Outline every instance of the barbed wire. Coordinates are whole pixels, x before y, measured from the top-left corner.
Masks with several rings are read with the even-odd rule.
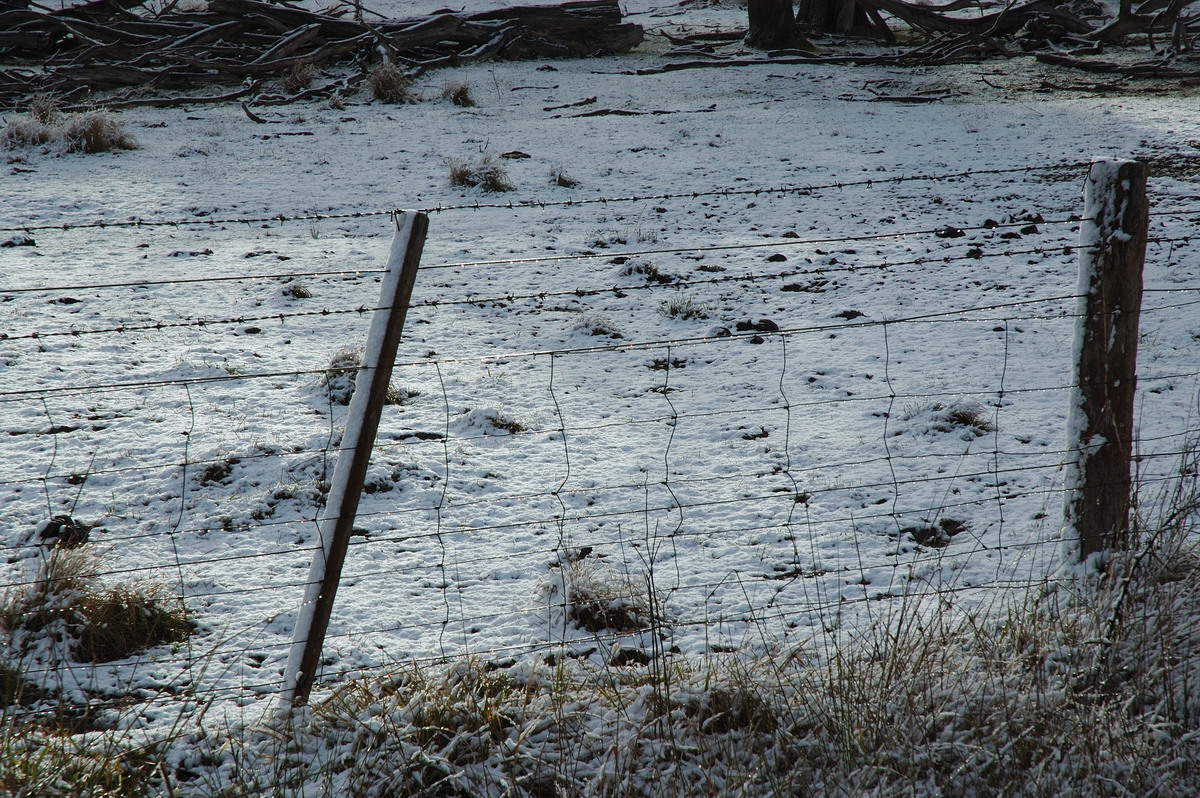
[[[1061,171],[1065,169],[1084,169],[1090,167],[1090,162],[1071,162],[1063,164],[983,170],[965,170],[951,173],[879,177],[849,181],[837,181],[820,184],[800,184],[771,187],[713,189],[700,191],[545,201],[541,200],[512,201],[505,203],[466,203],[455,205],[441,205],[415,209],[428,214],[437,214],[468,210],[501,209],[505,210],[534,209],[541,210],[557,207],[577,207],[685,199],[693,200],[705,197],[729,197],[792,194],[805,195],[820,191],[879,186],[909,182],[934,182],[960,179],[981,175],[992,176],[1010,174]],[[130,219],[122,221],[104,221],[0,227],[0,232],[64,231],[82,229],[140,228],[161,227],[212,227],[218,225],[231,225],[355,219],[394,215],[403,209],[390,208],[336,213],[301,213],[246,217],[207,217],[180,220]]]
[[[403,515],[429,513],[440,509],[458,510],[485,505],[524,502],[582,495],[597,496],[624,491],[641,490],[648,486],[663,483],[642,481],[535,492],[513,493],[466,500],[447,499],[440,503],[394,510],[358,513],[358,519],[397,518]],[[212,527],[180,528],[169,533],[175,536],[223,531],[232,532],[294,527],[298,524],[314,523],[312,518],[292,518],[278,521],[259,521],[252,525],[239,525],[232,527]],[[690,487],[733,480],[751,480],[779,476],[782,472],[772,469],[707,476],[677,477],[670,480],[671,484]],[[894,454],[889,459],[900,463],[942,459],[954,461],[991,457],[998,453],[992,449],[975,452],[954,451],[914,454]],[[818,465],[787,469],[787,473],[794,476],[833,470],[857,468],[887,461],[887,456],[827,462]],[[1042,449],[1034,452],[998,452],[1005,457],[1051,459],[1056,462],[1070,452],[1066,449]],[[124,544],[131,541],[160,538],[167,534],[160,530],[127,535],[106,534],[103,540],[106,545]],[[14,552],[45,547],[42,543],[28,542],[0,547],[0,551]],[[854,491],[868,486],[852,484],[840,487],[836,491]],[[1138,439],[1139,444],[1183,436],[1161,436],[1155,439]],[[27,484],[42,481],[39,477],[21,481]],[[194,468],[203,462],[191,462]],[[182,468],[181,464],[171,464],[176,468]],[[579,431],[567,427],[568,432]],[[15,481],[8,484],[21,484]]]
[[[80,283],[72,284],[12,287],[0,287],[0,294],[55,293],[74,291],[78,292],[111,289],[157,287],[164,286],[285,279],[292,279],[302,277],[344,277],[348,275],[369,275],[384,274],[384,269],[342,269],[333,271],[311,271],[264,273],[239,273],[231,275],[220,275],[204,277],[176,277],[164,279],[97,283]]]
[[[161,321],[139,325],[123,324],[115,327],[65,330],[19,334],[0,333],[0,341],[37,340],[60,337],[74,338],[84,336],[172,330],[183,328],[210,328],[269,321],[284,323],[289,319],[372,313],[389,308],[360,306],[353,308],[282,312],[262,315],[166,322]],[[493,297],[471,297],[460,300],[431,300],[410,304],[407,308],[459,306],[572,296],[583,297],[650,288],[674,288],[728,282],[752,282],[756,280],[827,273],[820,269],[802,271],[703,279],[670,283],[569,290],[519,295],[512,294]],[[1076,299],[1070,295],[1020,301],[876,321],[827,325],[817,328],[790,328],[779,331],[787,333],[819,332],[863,326],[897,324],[984,310],[992,310],[1050,301]],[[1181,287],[1170,289],[1150,289],[1154,293],[1193,291],[1197,288]],[[538,354],[564,354],[573,350],[540,350]],[[1143,308],[1144,313],[1187,305],[1174,305],[1161,308]],[[846,267],[847,271],[869,268],[888,268],[884,265],[872,267]],[[949,319],[952,322],[980,320]],[[279,372],[271,376],[286,376]],[[0,393],[0,397],[14,393]],[[1034,316],[1027,319],[1045,318]]]
[[[789,268],[771,272],[625,286],[586,289],[587,295],[630,290],[685,287],[726,282],[765,280],[773,278],[851,272],[867,269],[886,270],[906,266],[976,261],[984,259],[1053,254],[1067,257],[1080,247],[1076,244],[1064,244],[1051,247],[1044,246],[988,252],[978,251],[957,255],[943,254],[846,266],[816,266],[800,269]],[[787,248],[846,242],[846,237],[799,239],[776,239],[770,242],[753,241],[727,245],[674,247],[638,250],[614,250],[596,253],[515,258],[422,265],[420,271],[429,271],[576,261],[644,257],[649,255]],[[175,285],[291,279],[302,277],[382,276],[384,269],[341,270],[265,273],[243,273],[205,277],[178,277],[155,280],[14,287],[0,287],[0,295],[7,295],[171,286]],[[408,307],[436,306],[567,295],[576,291],[534,293],[520,297],[474,298],[462,300],[427,300]],[[1150,237],[1147,244],[1169,244],[1191,242],[1192,236]],[[877,237],[909,237],[926,234],[929,230],[912,230],[881,235]],[[961,228],[964,230],[1027,226],[1028,221],[1001,225]],[[962,245],[978,243],[970,240]]]
[[[844,237],[807,239],[776,239],[771,242],[753,241],[727,245],[674,247],[636,250],[612,250],[596,253],[514,258],[421,265],[419,272],[453,269],[470,269],[488,266],[515,266],[546,263],[640,258],[651,255],[799,247],[844,242]],[[269,280],[314,276],[375,275],[386,273],[383,269],[350,270],[260,274],[239,274],[226,276],[183,278],[91,284],[49,285],[30,287],[1,287],[0,294],[53,293],[123,288],[153,287],[214,282]],[[883,269],[906,265],[920,265],[1048,253],[1070,254],[1074,248],[1070,245],[959,255],[935,255],[905,260],[863,265],[856,267]],[[850,271],[851,267],[814,267],[808,271],[824,273]],[[1185,237],[1153,239],[1153,243],[1172,243],[1191,240]],[[764,279],[772,275],[791,276],[794,270],[786,269],[763,274]],[[888,237],[919,236],[923,231],[891,233]],[[649,288],[671,287],[677,283],[636,286]],[[735,279],[743,276],[735,275],[726,279]]]
[[[0,340],[39,340],[45,338],[136,332],[191,327],[204,328],[258,321],[285,320],[291,318],[374,312],[383,308],[364,306],[352,309],[312,311],[181,322],[160,322],[144,325],[124,325],[113,328],[61,331],[12,335],[0,333]],[[1076,300],[1078,296],[1069,294],[929,312],[880,320],[852,321],[786,328],[771,332],[778,334],[803,334],[826,333],[831,331],[912,323],[981,312]],[[733,339],[752,338],[762,332],[735,333],[728,335],[704,336],[568,348],[532,350],[489,355],[397,362],[395,366],[406,366],[437,362],[442,364],[453,363],[495,361],[520,357],[588,353],[607,351],[632,351],[669,345],[674,346],[709,342],[721,338]],[[0,392],[0,402],[6,397],[24,395],[40,395],[44,392],[67,389],[39,388],[20,391]],[[94,387],[106,389],[124,387],[120,382]],[[956,322],[978,323],[978,319],[950,319]],[[199,381],[221,381],[226,377],[199,378]],[[180,380],[162,380],[161,385],[179,384]],[[230,380],[248,375],[229,375]],[[1074,317],[1074,313],[1063,317]]]

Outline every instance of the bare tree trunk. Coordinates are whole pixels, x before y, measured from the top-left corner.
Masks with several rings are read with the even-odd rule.
[[[821,32],[845,34],[856,28],[872,27],[872,23],[865,11],[856,0],[801,0],[799,10],[799,21]]]
[[[748,32],[744,42],[749,46],[760,49],[782,49],[790,46],[797,35],[792,0],[748,0]]]

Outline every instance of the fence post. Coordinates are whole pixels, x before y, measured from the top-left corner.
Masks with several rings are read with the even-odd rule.
[[[284,708],[306,703],[319,662],[334,600],[368,466],[428,228],[428,215],[418,212],[407,212],[398,216],[388,266],[382,282],[379,308],[372,318],[365,351],[348,411],[346,425],[320,525],[320,546],[315,551],[308,578],[305,599],[297,618],[293,641],[285,671],[281,702]]]
[[[1104,551],[1127,544],[1132,484],[1130,475],[1137,348],[1148,219],[1145,165],[1135,161],[1098,159],[1092,163],[1086,180],[1084,217],[1080,229],[1079,276],[1074,348],[1074,370],[1068,420],[1064,535],[1070,547],[1078,540],[1077,560],[1083,561]]]

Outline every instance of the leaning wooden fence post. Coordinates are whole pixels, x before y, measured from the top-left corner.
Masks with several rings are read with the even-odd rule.
[[[301,705],[307,701],[319,662],[334,600],[388,387],[428,228],[428,216],[420,212],[406,212],[398,216],[387,269],[382,282],[379,308],[373,316],[355,390],[348,409],[346,426],[320,525],[320,545],[315,551],[307,583],[305,599],[298,616],[285,673],[281,700],[284,707]]]
[[[1080,232],[1078,300],[1074,344],[1074,371],[1068,419],[1068,450],[1065,478],[1065,538],[1081,561],[1127,543],[1132,486],[1130,472],[1133,437],[1133,408],[1136,384],[1136,360],[1148,218],[1145,165],[1131,160],[1095,160],[1086,178],[1085,209]]]

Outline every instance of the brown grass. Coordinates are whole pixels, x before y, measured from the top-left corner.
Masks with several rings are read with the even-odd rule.
[[[569,175],[564,168],[558,165],[553,165],[548,173],[551,184],[561,187],[571,188],[579,185],[579,181]]]
[[[311,87],[317,71],[309,64],[296,64],[282,72],[279,78],[280,87],[289,94],[295,94]]]
[[[0,131],[0,149],[14,149],[30,147],[43,147],[59,150],[64,153],[97,153],[110,151],[135,149],[139,146],[134,136],[126,130],[123,122],[109,111],[99,110],[75,114],[63,114],[46,101],[39,105],[31,105],[30,115],[7,124]]]
[[[475,107],[477,103],[474,98],[468,85],[460,82],[453,82],[446,85],[442,91],[442,98],[449,101],[453,104],[460,107]]]
[[[81,596],[73,608],[80,623],[73,655],[76,660],[101,663],[122,659],[145,649],[164,644],[184,642],[193,630],[180,602],[161,585],[119,585],[112,587],[94,588]]]
[[[34,121],[46,125],[55,124],[59,119],[61,114],[58,99],[52,94],[40,93],[34,95],[30,98],[28,110],[31,117]]]
[[[634,584],[631,580],[594,560],[585,559],[567,564],[564,576],[568,591],[567,617],[582,628],[592,632],[612,631],[629,632],[647,630],[652,627],[653,609],[644,588]]]
[[[73,640],[72,657],[81,662],[105,662],[121,659],[150,647],[184,641],[194,631],[182,605],[165,587],[156,583],[105,585],[97,578],[98,560],[87,548],[66,549],[57,548],[51,551],[40,581],[30,587],[6,594],[0,601],[0,628],[10,636],[19,631],[34,635],[39,633],[64,634]]]
[[[372,96],[381,102],[388,104],[400,104],[413,102],[414,98],[411,91],[412,79],[400,69],[391,63],[380,63],[370,70],[367,79],[367,84]]]
[[[473,163],[455,159],[450,161],[450,185],[462,187],[476,187],[491,193],[513,191],[514,187],[508,179],[507,172],[494,155],[486,151]]]

